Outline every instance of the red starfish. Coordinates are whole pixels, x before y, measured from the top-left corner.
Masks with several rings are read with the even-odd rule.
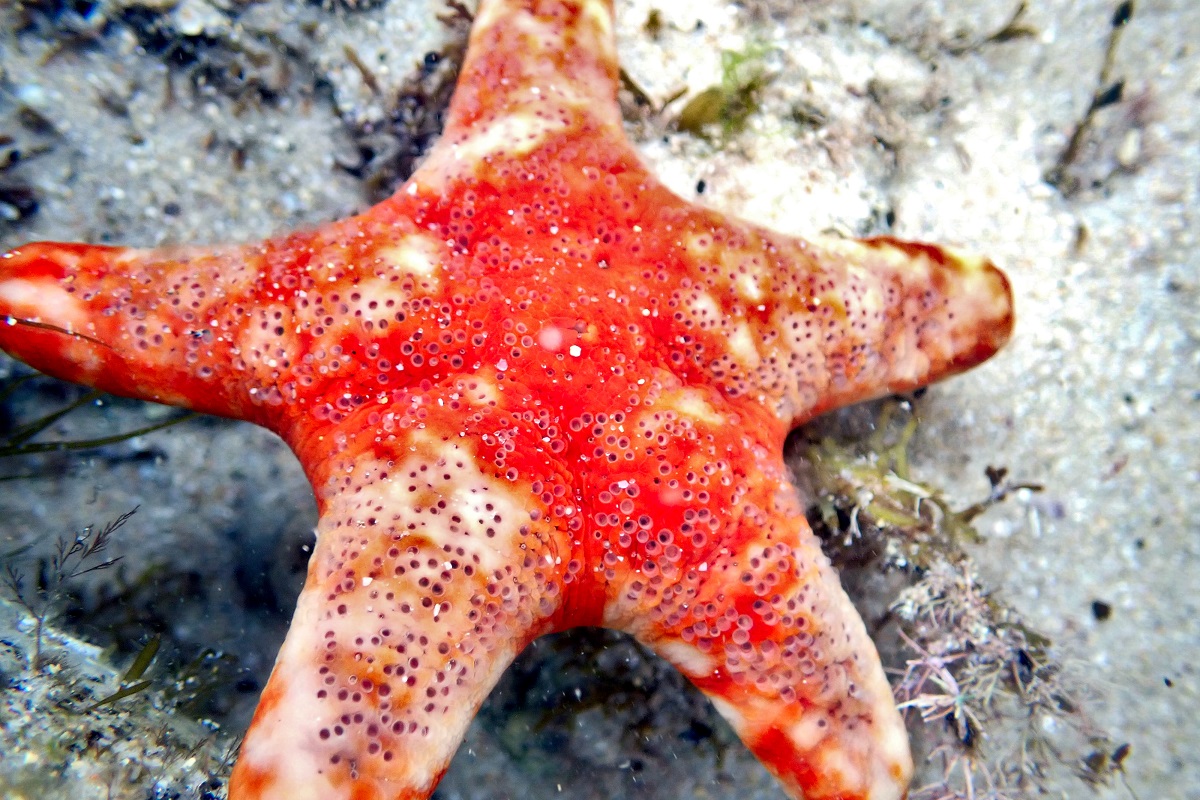
[[[478,706],[513,657],[536,636],[577,625],[604,625],[630,632],[685,673],[715,704],[793,798],[894,798],[904,796],[911,769],[906,736],[872,644],[806,523],[781,456],[787,430],[833,407],[919,386],[975,365],[1002,346],[1013,324],[1009,286],[992,265],[938,247],[886,239],[809,241],[785,237],[683,202],[648,173],[621,132],[611,0],[483,0],[443,137],[414,176],[390,199],[353,218],[249,246],[142,250],[44,242],[13,250],[0,264],[0,347],[48,373],[110,391],[258,422],[286,439],[311,479],[321,509],[317,543],[293,624],[246,738],[230,784],[230,798],[424,798],[430,795]]]

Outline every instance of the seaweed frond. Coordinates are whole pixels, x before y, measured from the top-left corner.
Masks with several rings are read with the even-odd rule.
[[[906,661],[896,673],[894,689],[899,707],[920,717],[917,735],[930,742],[927,758],[935,777],[910,795],[921,800],[1002,800],[1051,791],[1073,778],[1095,788],[1120,775],[1131,750],[1095,725],[1086,711],[1090,693],[1086,677],[1067,671],[1050,640],[1025,623],[1017,611],[983,583],[968,549],[982,541],[973,524],[983,511],[1015,495],[1024,500],[1044,488],[1035,483],[1010,481],[1008,468],[987,466],[988,495],[959,509],[944,492],[912,475],[907,456],[919,422],[907,400],[884,403],[873,433],[862,442],[844,442],[829,436],[807,448],[817,500],[810,518],[814,528],[834,549],[832,557],[844,564],[865,563],[905,575],[909,583],[890,604],[888,617]]]
[[[4,563],[3,585],[12,599],[30,615],[35,624],[35,645],[31,667],[37,671],[44,666],[43,651],[44,632],[48,622],[60,611],[67,584],[72,580],[93,572],[110,568],[121,560],[122,556],[107,559],[106,552],[113,536],[138,511],[136,507],[110,521],[102,527],[88,526],[71,538],[60,537],[50,558],[40,560],[36,582],[30,586],[23,570],[14,560],[28,548],[23,548],[4,554],[1,559]]]
[[[763,90],[770,84],[772,78],[764,63],[769,50],[765,45],[754,44],[741,51],[724,50],[721,54],[721,82],[701,91],[688,101],[675,119],[675,128],[702,138],[709,138],[714,128],[724,138],[741,131],[752,114],[758,110]]]

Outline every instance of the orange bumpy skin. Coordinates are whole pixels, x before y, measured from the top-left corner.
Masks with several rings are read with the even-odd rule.
[[[391,198],[357,217],[253,245],[152,251],[44,243],[18,248],[0,261],[0,347],[44,372],[119,393],[254,421],[279,433],[299,456],[319,500],[318,539],[296,615],[243,747],[230,786],[230,800],[428,798],[482,700],[516,654],[536,636],[576,625],[606,625],[630,632],[683,671],[711,700],[794,798],[899,798],[912,769],[907,740],[873,645],[808,527],[781,458],[787,430],[832,407],[924,385],[982,362],[1007,341],[1013,320],[1009,285],[993,265],[943,248],[890,240],[795,240],[684,202],[648,174],[621,132],[610,0],[483,0],[444,135],[418,172]]]

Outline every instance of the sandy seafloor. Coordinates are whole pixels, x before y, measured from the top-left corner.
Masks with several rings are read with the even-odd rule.
[[[719,51],[762,43],[773,79],[747,129],[717,147],[651,124],[629,126],[643,154],[677,192],[723,209],[788,232],[882,233],[951,243],[991,255],[1013,280],[1019,320],[1012,345],[983,368],[933,388],[916,403],[923,422],[913,454],[914,472],[964,504],[986,493],[985,465],[1002,465],[1046,491],[1008,501],[981,520],[986,539],[975,552],[988,583],[1057,643],[1057,654],[1095,683],[1094,719],[1131,746],[1128,783],[1138,798],[1199,798],[1200,626],[1195,588],[1200,577],[1200,224],[1200,9],[1190,0],[1141,0],[1121,42],[1111,76],[1125,82],[1120,100],[1101,110],[1071,173],[1082,187],[1069,197],[1043,181],[1096,89],[1115,1],[1037,0],[1023,19],[1034,35],[978,45],[1007,21],[1016,2],[889,0],[719,3],[618,2],[622,65],[653,99],[717,82]],[[386,94],[447,40],[435,0],[392,0],[369,10],[267,1],[247,6],[201,0],[98,3],[89,16],[17,34],[12,0],[0,6],[0,130],[36,156],[0,174],[1,184],[28,183],[36,192],[40,209],[24,221],[0,221],[0,248],[39,238],[139,244],[247,240],[349,214],[368,205],[363,184],[334,163],[354,158],[346,122],[378,120]],[[44,549],[57,536],[141,506],[115,545],[129,581],[149,574],[190,590],[155,602],[182,648],[216,645],[238,654],[243,681],[229,691],[230,729],[243,725],[285,629],[315,517],[298,465],[274,436],[244,425],[204,419],[91,454],[59,456],[22,467],[42,476],[0,485],[0,552],[33,541]],[[709,715],[698,697],[620,645],[596,651],[603,668],[621,676],[619,711],[579,704],[548,742],[537,709],[506,713],[505,697],[485,710],[439,791],[440,798],[591,796],[748,798],[783,796],[745,751],[715,735],[681,734],[678,721]],[[236,101],[230,87],[193,92],[188,69],[138,47],[134,20],[151,18],[175,36],[209,37],[208,58],[253,64],[275,95],[266,102]],[[162,410],[121,401],[60,427],[65,436],[101,435],[162,418]],[[382,94],[373,94],[344,54],[348,43],[373,70]],[[70,26],[95,31],[45,61],[48,46]],[[23,415],[56,398],[54,386],[43,385],[16,404]],[[655,42],[643,26],[651,7],[662,9],[663,33]],[[622,737],[633,704],[646,732]],[[1092,611],[1096,600],[1112,607],[1105,621]],[[552,653],[541,669],[568,670]],[[1099,796],[1131,797],[1118,783]],[[1078,783],[1069,796],[1091,795]]]

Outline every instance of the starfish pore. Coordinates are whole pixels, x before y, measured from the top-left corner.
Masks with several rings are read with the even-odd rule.
[[[893,240],[795,239],[683,202],[648,173],[622,133],[611,0],[482,0],[444,133],[417,172],[391,198],[352,218],[250,245],[143,250],[47,242],[18,247],[0,261],[0,347],[43,372],[117,393],[257,422],[279,434],[293,449],[311,481],[320,507],[317,540],[293,622],[241,750],[230,784],[230,800],[426,798],[431,794],[476,710],[508,664],[536,636],[578,625],[603,625],[629,632],[677,667],[706,694],[794,799],[904,797],[911,769],[907,738],[872,643],[806,523],[781,454],[788,430],[831,408],[935,381],[986,360],[1007,340],[1013,322],[1009,283],[990,263],[939,247]]]

